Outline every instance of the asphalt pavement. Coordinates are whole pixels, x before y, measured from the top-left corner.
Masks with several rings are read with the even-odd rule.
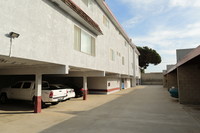
[[[116,98],[89,110],[80,112],[77,112],[76,116],[58,123],[40,132],[43,133],[200,133],[200,125],[199,114],[200,112],[198,107],[196,107],[196,113],[192,113],[194,108],[187,106],[179,104],[177,100],[170,97],[166,89],[161,86],[144,86],[133,90],[126,93],[119,92],[111,95],[112,96],[116,95],[118,97]]]

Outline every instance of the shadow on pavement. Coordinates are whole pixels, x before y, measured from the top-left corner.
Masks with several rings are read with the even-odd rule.
[[[86,111],[56,111],[57,113],[61,113],[68,114],[77,115],[82,113]]]
[[[0,114],[18,114],[33,113],[29,111],[33,111],[34,107],[33,106],[30,102],[20,101],[8,101],[8,103],[4,104],[0,104]],[[18,111],[22,111],[23,112],[18,112]],[[6,112],[9,111],[11,112]]]

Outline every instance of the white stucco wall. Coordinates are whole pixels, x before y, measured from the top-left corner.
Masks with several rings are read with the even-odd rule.
[[[96,89],[96,90],[100,89],[98,90],[103,89],[107,89],[107,79],[104,77],[90,77],[92,78],[88,77],[88,89]]]
[[[131,80],[130,79],[126,79],[126,88],[125,89],[132,87],[131,86]]]
[[[134,52],[135,51],[131,52],[133,49],[128,45],[125,46],[125,41],[124,37],[120,34],[114,25],[110,22],[108,27],[104,26],[103,22],[103,18],[104,12],[98,6],[94,1],[92,9],[84,5],[81,0],[73,0],[82,9],[96,22],[97,22],[104,34],[97,37],[82,25],[72,18],[67,14],[61,11],[47,2],[39,0],[23,0],[17,1],[7,0],[5,1],[0,1],[1,8],[0,9],[0,37],[0,43],[1,41],[0,50],[0,55],[8,56],[10,48],[10,39],[4,35],[12,31],[19,33],[20,37],[13,40],[12,43],[12,57],[19,57],[21,58],[47,62],[64,65],[103,71],[123,74],[127,75],[129,74],[133,75],[134,71],[131,63],[135,61],[134,58]],[[74,25],[76,25],[85,31],[96,39],[96,56],[91,56],[81,52],[74,50]],[[110,60],[110,49],[113,49],[115,54],[115,60],[113,61]],[[122,65],[122,56],[124,56],[125,61],[125,65]]]
[[[10,47],[10,39],[4,35],[12,31],[16,32],[20,34],[19,38],[13,39],[12,44],[12,57],[18,57],[36,60],[49,62],[61,64],[68,64],[68,60],[67,55],[71,55],[71,47],[68,42],[72,42],[72,37],[71,33],[72,29],[72,21],[67,17],[58,12],[43,1],[39,0],[33,0],[35,1],[27,0],[23,0],[17,1],[8,0],[4,1],[0,1],[1,8],[0,9],[0,33],[1,37],[0,38],[1,46],[0,55],[8,55]]]
[[[106,89],[110,90],[108,89],[120,88],[120,80],[119,78],[115,78],[99,77],[88,77],[88,88],[91,89]]]
[[[121,88],[120,87],[120,79],[118,78],[107,78],[107,89]]]
[[[104,35],[100,36],[99,35],[96,39],[97,45],[96,45],[98,50],[97,52],[100,56],[97,55],[96,58],[98,61],[103,62],[109,66],[108,68],[107,66],[107,71],[111,72],[115,72],[123,74],[129,74],[133,75],[134,74],[132,64],[134,60],[133,55],[134,51],[133,51],[132,47],[129,46],[129,44],[125,45],[125,38],[123,37],[109,19],[109,27],[106,27],[103,23],[103,15],[106,16],[104,12],[102,10],[94,0],[91,0],[93,4],[91,5],[93,6],[88,7],[81,1],[83,0],[74,0],[75,3],[83,10],[96,22],[97,22],[103,32]],[[115,60],[113,61],[110,60],[110,49],[113,49],[115,54]],[[122,56],[124,56],[125,62],[124,66],[123,64],[122,66]],[[120,55],[116,54],[119,53],[120,53]],[[105,67],[103,63],[102,65],[104,66]]]
[[[141,73],[139,65],[139,57],[137,53],[134,53],[134,64],[135,62],[134,66],[135,76],[136,77],[140,79],[141,77]]]

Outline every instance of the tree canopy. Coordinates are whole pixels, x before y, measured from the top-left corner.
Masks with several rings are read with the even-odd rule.
[[[152,64],[156,65],[160,63],[161,63],[161,59],[160,55],[156,52],[157,51],[146,46],[142,47],[140,47],[138,46],[137,48],[140,53],[139,60],[139,65],[142,69],[144,72],[144,68],[145,69],[150,65],[148,64]]]

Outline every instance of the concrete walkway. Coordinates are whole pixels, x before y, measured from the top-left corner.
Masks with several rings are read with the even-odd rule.
[[[22,107],[20,106],[13,109],[2,107],[0,107],[0,133],[8,133],[12,132],[29,133],[71,133],[69,132],[78,133],[160,133],[200,133],[200,106],[189,106],[181,105],[174,99],[170,97],[167,91],[160,86],[139,86],[137,87],[128,89],[109,95],[89,95],[87,101],[83,101],[81,98],[75,99],[61,103],[55,106],[51,106],[42,110],[42,113],[34,115],[31,107]]]
[[[131,92],[116,99],[97,108],[81,113],[77,116],[71,119],[58,124],[43,131],[42,133],[71,133],[69,132],[78,133],[200,133],[200,128],[199,121],[195,119],[188,113],[184,110],[182,105],[181,105],[175,100],[171,99],[166,91],[160,86],[150,86],[141,88]]]

